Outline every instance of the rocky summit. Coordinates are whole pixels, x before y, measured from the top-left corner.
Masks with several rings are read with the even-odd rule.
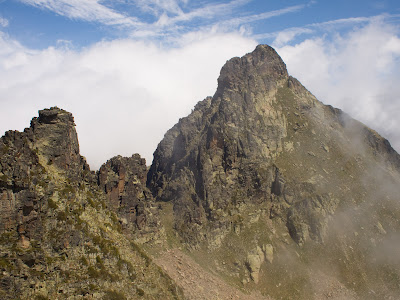
[[[157,148],[150,169],[138,154],[128,157],[117,156],[106,162],[97,173],[92,172],[80,152],[73,118],[70,113],[56,107],[41,111],[24,132],[8,131],[0,140],[0,188],[1,202],[0,223],[0,296],[5,299],[304,299],[397,299],[400,294],[400,261],[398,257],[400,226],[400,156],[379,134],[337,109],[320,102],[297,80],[288,74],[285,64],[272,47],[260,45],[250,54],[229,60],[221,70],[216,93],[197,104],[190,115],[182,119],[167,132]]]

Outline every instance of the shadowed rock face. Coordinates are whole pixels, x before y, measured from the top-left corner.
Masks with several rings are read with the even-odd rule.
[[[98,173],[98,180],[100,188],[106,193],[108,200],[111,209],[118,214],[123,228],[128,229],[128,233],[133,234],[137,240],[144,242],[159,238],[161,226],[158,216],[158,212],[155,206],[155,203],[150,191],[146,187],[146,182],[147,168],[145,159],[141,158],[139,154],[134,154],[131,158],[118,156],[114,157],[102,165]]]
[[[218,89],[213,98],[208,98],[196,105],[194,112],[188,117],[183,119],[168,132],[154,154],[154,160],[148,175],[148,184],[158,200],[173,201],[176,218],[176,228],[186,240],[196,243],[202,239],[203,231],[210,235],[220,235],[229,230],[232,222],[231,217],[242,204],[251,203],[255,204],[270,201],[271,185],[274,180],[275,170],[272,160],[283,147],[282,140],[287,134],[286,115],[280,110],[274,109],[274,105],[280,105],[273,100],[279,87],[288,84],[289,79],[285,65],[273,49],[267,46],[258,46],[254,52],[241,58],[235,58],[227,62],[221,71]]]

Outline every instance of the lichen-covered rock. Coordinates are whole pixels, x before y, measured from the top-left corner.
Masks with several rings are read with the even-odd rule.
[[[250,202],[255,204],[269,201],[276,168],[271,161],[283,148],[282,139],[286,136],[287,128],[286,116],[283,110],[273,109],[276,105],[280,105],[276,100],[277,89],[287,83],[288,77],[285,65],[273,49],[267,46],[259,46],[254,52],[243,57],[230,60],[221,70],[218,89],[213,98],[208,98],[197,104],[192,114],[184,118],[167,133],[154,154],[154,160],[148,175],[148,184],[158,200],[173,202],[176,216],[176,228],[183,238],[193,244],[200,243],[205,236],[210,241],[219,238],[231,230],[231,219],[229,211],[237,211],[241,205]]]
[[[246,283],[249,276],[267,294],[283,299],[309,299],[313,298],[311,274],[315,265],[330,269],[334,265],[340,279],[352,290],[356,286],[362,299],[371,285],[385,296],[398,289],[399,280],[389,284],[387,279],[400,275],[390,263],[377,266],[372,263],[374,257],[368,245],[377,239],[383,241],[388,232],[399,232],[400,207],[398,203],[398,187],[400,183],[400,157],[384,138],[339,110],[322,104],[296,79],[288,75],[285,64],[270,46],[260,45],[250,54],[229,60],[221,70],[216,93],[197,104],[190,115],[182,119],[166,133],[154,154],[154,159],[147,178],[147,184],[156,200],[173,204],[173,228],[185,246],[215,258],[207,267],[221,270],[221,261],[225,263],[226,275]],[[269,245],[261,256],[253,250],[260,245]],[[353,228],[363,232],[354,239]],[[374,219],[366,225],[365,219]],[[387,255],[384,262],[391,261]],[[382,226],[374,226],[379,221]],[[268,264],[262,263],[267,258]]]
[[[106,193],[110,208],[118,215],[121,226],[134,236],[136,241],[146,242],[155,239],[159,239],[163,232],[158,215],[158,211],[154,200],[151,193],[146,186],[147,167],[145,159],[141,158],[139,154],[135,154],[130,157],[125,157],[117,156],[111,159],[101,166],[98,175],[98,180],[100,188]]]
[[[265,258],[268,262],[272,264],[273,262],[273,257],[274,253],[273,246],[270,244],[266,244],[265,246],[264,244],[262,250],[265,256]]]
[[[265,259],[265,255],[263,251],[260,247],[257,246],[257,247],[253,252],[249,254],[247,258],[246,265],[250,273],[250,278],[256,283],[258,283],[259,279],[259,274],[261,266]]]
[[[80,169],[85,165],[79,152],[79,145],[73,117],[72,114],[56,107],[53,108],[41,110],[38,118],[33,118],[31,122],[32,140],[38,150],[40,149],[40,154],[47,160],[47,164],[52,164],[61,169],[69,171],[69,175],[79,174]]]
[[[285,180],[274,162],[279,155],[285,151],[285,139],[288,133],[288,106],[279,99],[283,91],[291,93],[290,87],[305,96],[299,100],[293,100],[292,106],[300,105],[307,108],[316,105],[316,99],[310,94],[294,79],[288,76],[285,65],[273,49],[267,46],[258,46],[254,52],[243,57],[232,59],[222,68],[217,91],[213,98],[208,98],[198,104],[192,114],[183,119],[168,132],[154,154],[154,160],[148,175],[148,184],[158,200],[174,202],[175,228],[188,243],[196,245],[206,238],[207,242],[212,245],[231,230],[232,215],[240,214],[241,207],[250,204],[257,205],[261,204],[270,205],[277,199],[271,210],[271,215],[277,215],[286,221],[289,208],[293,203],[301,200],[294,195],[290,183],[285,187]],[[298,222],[290,226],[298,228]]]
[[[284,63],[271,47],[260,45],[251,53],[239,58],[233,58],[222,68],[215,95],[198,103],[193,112],[168,131],[154,154],[154,160],[148,175],[148,185],[158,201],[172,201],[174,206],[175,229],[188,244],[197,245],[204,241],[213,247],[234,228],[235,216],[240,215],[243,208],[249,205],[264,205],[270,212],[271,218],[279,218],[287,225],[287,229],[295,243],[302,244],[310,238],[315,241],[323,242],[328,218],[333,215],[340,202],[348,202],[342,190],[348,188],[349,182],[342,175],[344,169],[363,186],[360,178],[352,175],[360,172],[359,163],[352,163],[357,154],[367,161],[373,160],[378,163],[384,160],[385,166],[398,172],[400,157],[390,146],[388,142],[360,123],[352,119],[339,110],[323,105],[296,80],[288,74]],[[332,179],[342,188],[337,189],[327,186]],[[349,142],[357,136],[361,147]]]
[[[124,233],[116,214],[107,208],[114,205],[112,200],[98,185],[95,174],[91,172],[83,157],[79,153],[79,147],[72,115],[64,110],[55,107],[39,111],[39,118],[32,119],[31,126],[23,132],[9,131],[0,140],[0,299],[135,299],[142,297],[150,299],[171,298],[182,298],[182,294],[171,279],[158,268],[130,235]],[[146,189],[131,183],[134,179],[128,171],[128,177],[130,181],[121,193],[133,199],[141,198]],[[142,185],[145,177],[145,166],[139,158],[133,157],[133,165],[140,166],[137,173]],[[143,223],[151,227],[151,222],[147,221]],[[114,187],[111,179],[108,187]],[[150,220],[152,215],[143,214]]]

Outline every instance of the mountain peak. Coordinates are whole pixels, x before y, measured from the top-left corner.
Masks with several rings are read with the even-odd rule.
[[[74,126],[74,119],[71,113],[59,108],[56,106],[48,109],[44,109],[39,111],[39,117],[38,119],[39,123],[46,124],[53,124],[58,122],[67,123],[72,123]]]
[[[52,107],[48,109],[39,110],[39,117],[32,118],[31,127],[26,131],[30,135],[30,139],[35,143],[42,158],[47,160],[49,164],[52,163],[64,170],[81,169],[82,159],[79,153],[79,146],[77,133],[75,127],[74,119],[71,113],[57,107]]]
[[[288,74],[285,63],[273,48],[267,45],[260,45],[252,52],[247,54],[241,58],[237,57],[231,59],[222,67],[218,81],[218,86],[217,95],[221,95],[225,89],[231,90],[235,90],[240,92],[248,90],[261,89],[269,90],[276,86],[277,82],[288,78]]]

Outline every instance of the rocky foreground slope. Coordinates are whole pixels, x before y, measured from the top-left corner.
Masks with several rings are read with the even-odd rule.
[[[192,113],[168,131],[155,152],[150,171],[138,154],[128,158],[117,156],[105,163],[97,173],[91,172],[80,153],[72,115],[59,108],[43,109],[24,132],[9,131],[0,140],[0,272],[0,297],[6,299],[181,299],[229,299],[236,297],[247,299],[396,299],[400,293],[400,238],[400,157],[385,139],[339,110],[322,104],[294,78],[288,75],[285,64],[272,48],[260,44],[251,54],[229,60],[222,69],[215,95],[198,103]]]
[[[30,127],[23,132],[9,131],[0,139],[0,192],[1,198],[0,235],[0,299],[124,299],[129,298],[166,299],[181,299],[181,293],[169,276],[164,273],[136,243],[145,237],[147,241],[160,233],[151,214],[151,194],[145,192],[144,180],[146,173],[145,163],[137,155],[130,158],[114,157],[102,167],[97,175],[91,172],[80,152],[72,114],[57,108],[39,111],[39,117],[32,120]],[[121,160],[126,164],[121,167]]]

